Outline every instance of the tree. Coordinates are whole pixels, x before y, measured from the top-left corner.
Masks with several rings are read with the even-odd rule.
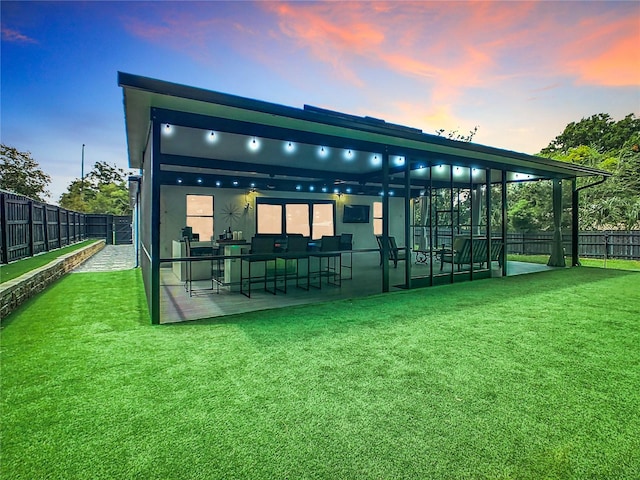
[[[126,215],[131,213],[127,183],[127,175],[123,169],[108,164],[104,162],[97,162],[84,180],[80,179],[74,179],[60,199],[61,207],[89,213],[96,213],[120,215]]]
[[[640,227],[640,121],[633,113],[616,122],[607,114],[601,113],[579,121],[568,124],[564,131],[542,150],[541,154],[558,160],[608,171],[612,174],[604,183],[582,190],[580,194],[579,214],[581,229],[632,229]],[[592,178],[578,178],[578,187],[594,183]]]
[[[29,197],[36,200],[44,201],[49,194],[46,188],[51,181],[50,176],[45,173],[40,169],[39,165],[32,157],[30,152],[22,152],[13,147],[8,146],[4,144],[0,144],[0,188]]]
[[[460,134],[457,129],[452,131],[448,132],[446,136],[449,139],[464,142],[471,142],[476,134],[480,126],[475,126],[473,130],[469,131],[469,134],[467,135]],[[441,136],[445,133],[445,129],[437,129],[436,132],[437,136]]]
[[[550,156],[557,154],[568,154],[569,150],[580,146],[590,146],[599,153],[605,153],[620,149],[632,136],[640,131],[640,119],[636,118],[634,114],[629,114],[623,119],[617,122],[608,114],[600,113],[587,118],[583,118],[578,122],[572,122],[567,125],[562,133],[555,138],[548,146],[541,150],[541,155]]]

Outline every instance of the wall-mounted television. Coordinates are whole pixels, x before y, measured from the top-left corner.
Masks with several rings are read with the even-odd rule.
[[[369,223],[370,213],[370,205],[346,205],[345,203],[343,213],[343,223]]]

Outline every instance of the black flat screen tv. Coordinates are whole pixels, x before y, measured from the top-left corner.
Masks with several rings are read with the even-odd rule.
[[[343,223],[369,223],[370,209],[370,205],[346,205],[345,203],[343,213]]]

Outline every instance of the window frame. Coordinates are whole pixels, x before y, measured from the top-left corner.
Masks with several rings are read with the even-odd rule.
[[[382,234],[382,226],[383,214],[382,209],[383,209],[382,205],[382,201],[373,201],[372,204],[372,222],[373,234],[377,236]],[[376,204],[380,204],[380,217],[376,216]],[[376,231],[376,227],[379,223],[379,232]]]
[[[309,213],[308,217],[310,238],[314,239],[313,220],[313,204],[328,204],[332,205],[332,226],[333,234],[335,237],[336,227],[336,201],[329,199],[318,199],[314,200],[308,199],[280,198],[262,197],[256,197],[256,209],[259,204],[280,205],[282,206],[281,220],[281,227],[282,235],[287,235],[286,214],[286,204],[307,205],[308,207]],[[259,234],[258,229],[258,215],[256,212],[255,227],[256,234]]]
[[[207,194],[201,194],[185,193],[185,225],[193,227],[192,225],[189,225],[189,221],[191,218],[204,219],[210,219],[211,223],[211,238],[210,240],[215,238],[215,196]],[[204,215],[202,214],[198,214],[194,215],[189,213],[189,197],[207,197],[211,199],[211,214]],[[193,233],[198,233],[200,241],[207,241],[207,239],[202,239],[199,231]]]

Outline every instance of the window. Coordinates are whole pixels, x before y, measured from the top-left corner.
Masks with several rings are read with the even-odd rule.
[[[286,214],[286,234],[301,234],[304,236],[310,236],[309,208],[309,204],[285,204]]]
[[[323,235],[332,236],[334,235],[334,204],[313,204],[313,213],[312,236],[313,239],[320,239]]]
[[[186,226],[192,227],[193,234],[198,234],[200,241],[209,241],[213,239],[214,231],[214,197],[210,195],[186,195]]]
[[[335,235],[335,202],[330,200],[324,201],[262,198],[257,198],[257,234],[301,234],[318,240],[324,235]]]
[[[373,231],[374,235],[382,235],[382,202],[373,202]]]
[[[257,205],[257,233],[264,234],[282,234],[282,205],[275,205],[259,203]]]

